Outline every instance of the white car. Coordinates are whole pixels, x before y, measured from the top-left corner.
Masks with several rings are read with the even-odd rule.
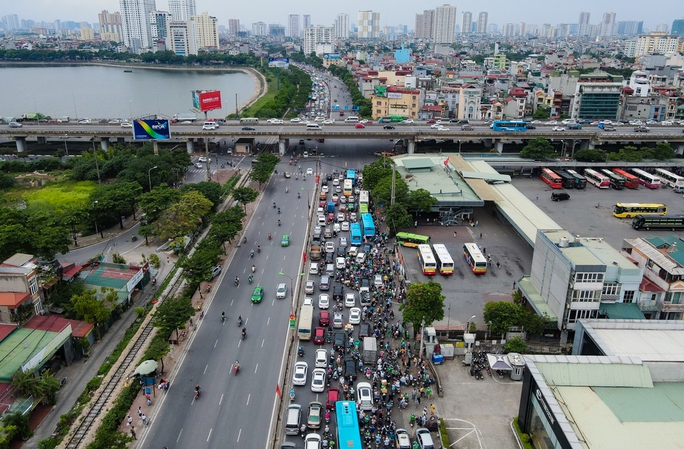
[[[432,130],[433,129],[437,129],[442,127],[441,121],[439,121],[431,125]]]
[[[198,158],[198,161],[201,162],[207,162],[207,158],[203,156],[202,156]]]
[[[301,119],[297,118],[294,118],[290,119],[290,122],[293,123],[300,123],[301,121]]]
[[[347,307],[355,307],[356,303],[356,299],[355,294],[350,292],[345,294],[344,305]]]
[[[356,401],[358,405],[361,410],[371,410],[373,406],[373,394],[371,385],[367,382],[359,382],[357,385],[357,397]],[[408,436],[408,432],[404,431],[405,434],[408,439],[408,445],[400,446],[396,446],[399,448],[407,447],[410,448],[410,439]],[[396,433],[399,435],[401,429],[398,429]]]
[[[311,391],[315,393],[320,393],[325,390],[326,380],[326,370],[323,368],[317,368],[312,371]]]
[[[285,283],[279,283],[276,290],[276,298],[279,299],[285,299],[287,294],[287,287]]]
[[[326,125],[330,124],[334,124],[334,120],[332,119],[327,119],[323,121],[322,124]]]
[[[326,193],[328,193],[329,189],[327,185],[324,185],[323,187],[322,185],[321,192]]]
[[[340,237],[339,242],[339,246],[342,247],[346,247],[348,245],[348,241],[346,237]]]
[[[396,447],[399,449],[408,448],[412,448],[410,437],[408,431],[405,429],[401,428],[396,430],[395,435],[396,443]]]
[[[376,274],[374,277],[374,285],[377,289],[378,288],[383,286],[383,280],[381,275],[380,274]]]
[[[92,123],[91,119],[87,118],[83,118],[85,119],[81,119],[77,122],[80,124],[88,124]]]
[[[360,324],[361,320],[361,309],[357,307],[355,307],[351,309],[350,308],[350,312],[348,322],[355,325]]]
[[[303,157],[306,158],[310,157],[309,156],[308,152],[306,151],[303,152]]]
[[[341,228],[340,223],[337,222],[333,224],[333,232],[336,233],[337,233],[341,232]]]
[[[339,185],[335,186],[335,192],[337,193],[341,193],[342,189],[343,188]]]
[[[321,214],[320,213],[317,217],[318,224],[321,226],[325,226],[326,222],[326,218],[325,215]]]
[[[305,361],[300,361],[295,363],[293,376],[293,385],[303,386],[307,384],[308,365]]]
[[[202,130],[216,130],[217,128],[216,124],[212,123],[206,123],[202,125]]]
[[[340,329],[344,327],[344,321],[342,315],[343,314],[336,313],[334,314],[333,315],[333,328]]]
[[[357,219],[357,214],[355,212],[351,212],[349,217],[351,221],[355,222]]]
[[[133,124],[129,122],[123,122],[120,124],[121,128],[132,128],[133,126]]]
[[[306,435],[305,440],[305,444],[304,449],[321,449],[321,443],[322,439],[321,436],[315,433],[310,433]]]
[[[414,120],[410,119],[406,119],[401,123],[410,124],[414,124]]]
[[[319,266],[318,263],[312,262],[309,269],[309,274],[312,275],[318,275]]]
[[[318,305],[319,309],[328,309],[330,304],[329,295],[327,294],[320,294],[319,297],[318,301]]]
[[[335,192],[332,196],[332,200],[333,202],[338,201],[339,201],[339,195],[336,193]]]
[[[307,176],[309,176],[313,175],[313,169],[311,168],[307,168],[306,173]]]
[[[446,127],[442,126],[441,126],[436,129],[439,131],[450,131],[450,129]]]
[[[341,222],[341,230],[344,231],[349,231],[350,227],[350,225],[348,221],[345,221]]]
[[[317,349],[315,352],[315,367],[318,368],[325,368],[327,367],[328,357],[328,351],[325,349],[320,348],[322,349]]]
[[[333,253],[335,250],[334,243],[332,242],[326,242],[325,245],[325,252],[328,253]]]
[[[557,132],[562,132],[566,130],[564,127],[556,126],[555,125],[552,129],[552,131]]]
[[[332,185],[335,186],[339,186],[339,179],[336,178],[332,180]]]
[[[314,292],[315,285],[314,281],[306,281],[305,286],[305,294],[313,294]]]
[[[337,257],[336,260],[336,268],[340,270],[344,269],[346,264],[346,261],[344,257]]]
[[[427,428],[417,428],[415,434],[415,436],[420,448],[421,449],[435,448],[430,432]]]
[[[310,297],[305,297],[303,303],[303,305],[309,305],[313,306],[313,299]]]
[[[344,221],[345,217],[344,213],[338,213],[336,217],[338,223]]]

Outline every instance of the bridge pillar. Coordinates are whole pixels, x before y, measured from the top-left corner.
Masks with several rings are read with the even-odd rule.
[[[279,152],[280,156],[284,156],[286,152],[286,141],[282,140],[279,140],[278,143],[279,148]]]
[[[673,145],[673,148],[676,155],[684,155],[684,144],[676,144],[678,145]]]
[[[500,154],[502,154],[503,153],[504,143],[502,140],[497,140],[495,144],[496,151]]]
[[[101,146],[103,151],[107,152],[109,147],[109,143],[110,143],[108,138],[101,138],[100,142],[100,146]]]
[[[15,136],[14,138],[18,153],[22,153],[27,151],[26,141],[26,137],[19,137]]]
[[[489,139],[483,139],[483,146],[486,148],[492,148],[493,144],[494,146],[494,141],[495,140],[487,138]]]
[[[594,149],[594,145],[592,144],[590,140],[586,139],[587,140],[582,140],[580,146],[580,150]]]
[[[415,148],[416,144],[415,140],[407,140],[407,153],[410,154],[414,154],[415,152]]]
[[[47,138],[44,136],[38,136],[37,139],[37,143],[43,145],[47,143]]]
[[[193,154],[194,150],[194,143],[193,139],[188,139],[186,142],[186,149],[188,154]]]

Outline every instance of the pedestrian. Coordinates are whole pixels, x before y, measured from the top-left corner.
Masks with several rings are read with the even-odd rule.
[[[539,197],[538,193],[536,196],[536,200],[538,201]]]
[[[126,426],[130,426],[132,424],[133,420],[133,418],[129,415],[128,417]]]
[[[497,269],[500,268],[500,264],[501,265],[499,261],[496,262]]]
[[[517,282],[513,281],[513,289],[517,288],[516,287],[516,283]]]
[[[141,409],[141,405],[140,407],[139,405],[138,412],[139,417],[141,417],[143,413]]]
[[[415,228],[417,228],[418,224],[418,222],[419,221],[415,220],[414,225]]]
[[[483,238],[483,234],[481,231],[479,236],[481,240]]]
[[[135,440],[137,440],[137,436],[136,433],[133,426],[132,428],[131,426],[130,432],[134,439]]]
[[[434,404],[430,404],[430,414],[433,415],[435,414],[435,408]]]
[[[457,236],[457,231],[454,231],[454,238],[458,237]]]
[[[147,418],[145,414],[143,413],[141,417],[142,421],[144,425],[147,425]]]

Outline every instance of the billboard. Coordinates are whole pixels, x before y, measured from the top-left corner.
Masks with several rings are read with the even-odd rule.
[[[269,67],[278,67],[287,69],[289,66],[289,62],[290,62],[289,58],[277,57],[279,58],[269,58]]]
[[[222,108],[220,91],[205,91],[198,90],[192,91],[193,101],[193,108],[202,112],[204,112],[218,109]]]
[[[169,120],[153,120],[137,119],[133,121],[133,132],[135,140],[170,140],[170,133]]]
[[[400,92],[388,92],[387,97],[390,99],[402,99],[402,93]]]

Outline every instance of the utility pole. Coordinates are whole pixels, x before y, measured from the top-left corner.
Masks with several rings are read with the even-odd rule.
[[[239,115],[238,100],[238,95],[236,92],[235,97],[235,104],[236,110],[235,114],[237,119],[239,119]]]
[[[391,200],[390,204],[394,206],[395,200],[395,179],[396,169],[396,165],[392,164],[392,174],[391,193]]]

